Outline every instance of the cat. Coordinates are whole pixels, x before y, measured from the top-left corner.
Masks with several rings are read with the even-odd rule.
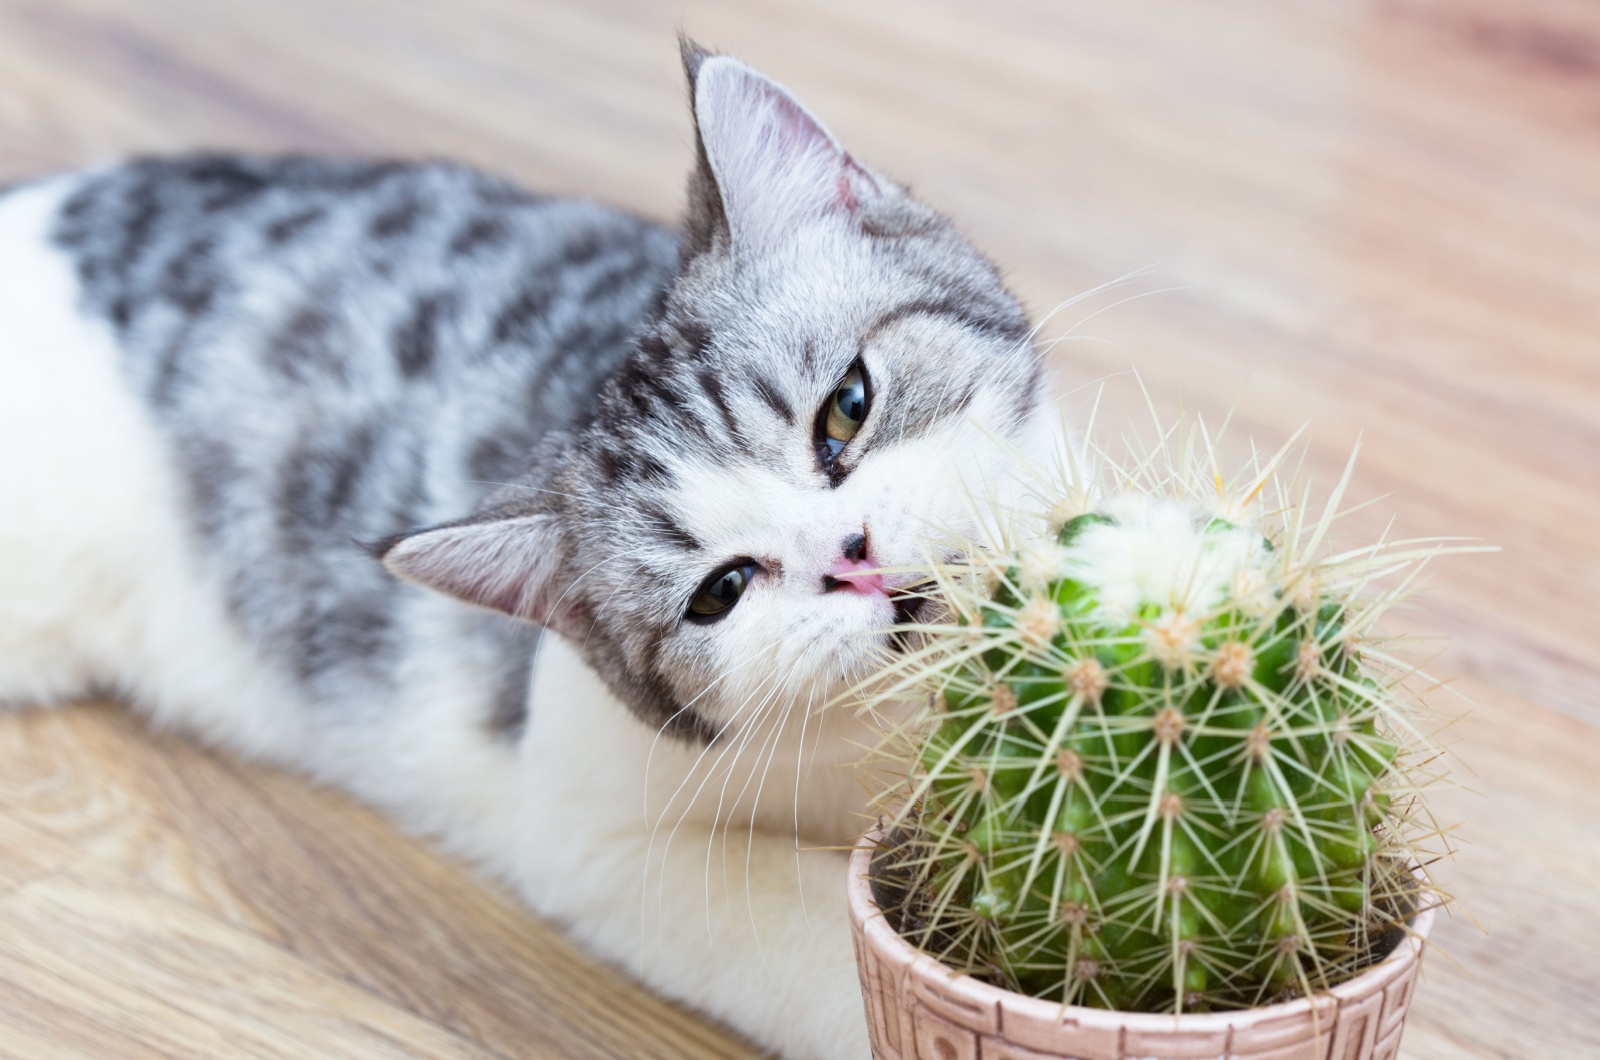
[[[916,573],[930,528],[967,525],[975,487],[1006,480],[1016,451],[1037,448],[1049,395],[1026,314],[989,261],[906,189],[856,161],[790,92],[738,60],[682,42],[696,138],[685,223],[673,229],[596,203],[541,196],[459,165],[206,154],[142,159],[25,183],[0,195],[0,686],[0,703],[17,708],[112,692],[157,723],[344,788],[501,878],[593,953],[788,1058],[865,1058],[869,1053],[844,904],[845,850],[869,823],[858,762],[878,723],[839,698],[899,644],[894,627],[919,618]]]

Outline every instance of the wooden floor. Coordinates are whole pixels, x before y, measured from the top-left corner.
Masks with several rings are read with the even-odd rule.
[[[455,0],[431,4],[354,0],[0,0],[0,180],[128,153],[203,145],[462,157],[547,188],[588,193],[666,218],[675,212],[691,143],[672,34],[680,26],[786,80],[863,159],[912,184],[998,257],[1035,310],[1142,268],[1134,285],[1063,311],[1045,334],[1077,328],[1056,358],[1079,406],[1107,378],[1118,406],[1135,403],[1134,366],[1163,410],[1196,410],[1272,445],[1311,420],[1313,464],[1330,473],[1361,435],[1360,496],[1393,495],[1354,522],[1373,531],[1393,512],[1403,534],[1465,534],[1504,546],[1498,555],[1450,560],[1403,624],[1454,638],[1436,664],[1475,705],[1449,733],[1462,786],[1440,800],[1465,845],[1439,878],[1459,895],[1462,915],[1441,927],[1402,1055],[1410,1059],[1600,1057],[1600,7],[1591,0],[1162,0],[967,3]],[[750,1050],[591,963],[503,896],[339,796],[148,733],[112,706],[90,705],[0,718],[0,1055],[23,1057],[268,1056],[739,1057]]]

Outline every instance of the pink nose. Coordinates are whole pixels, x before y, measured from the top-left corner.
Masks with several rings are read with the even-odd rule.
[[[863,595],[886,594],[882,575],[873,571],[877,564],[867,560],[853,560],[841,557],[832,564],[824,578],[825,590],[846,589]]]

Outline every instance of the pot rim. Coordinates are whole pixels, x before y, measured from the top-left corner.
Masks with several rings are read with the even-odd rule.
[[[847,898],[850,915],[864,938],[889,949],[897,964],[907,965],[913,974],[923,978],[938,976],[968,998],[988,1003],[1001,1003],[1015,1015],[1045,1022],[1068,1021],[1083,1025],[1116,1026],[1135,1031],[1168,1032],[1175,1030],[1221,1032],[1240,1023],[1287,1020],[1325,1008],[1329,1001],[1353,1001],[1381,990],[1419,960],[1434,922],[1436,906],[1425,907],[1413,917],[1406,937],[1387,957],[1337,986],[1309,997],[1252,1008],[1208,1013],[1168,1013],[1128,1012],[1063,1004],[1010,991],[954,971],[918,949],[892,928],[873,898],[868,876],[872,854],[877,850],[882,828],[877,824],[856,843],[848,861]]]

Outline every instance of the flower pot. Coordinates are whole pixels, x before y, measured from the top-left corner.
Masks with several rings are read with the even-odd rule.
[[[1010,992],[954,972],[916,949],[892,928],[873,899],[867,872],[878,838],[874,831],[859,844],[852,855],[848,883],[848,904],[875,1060],[1299,1060],[1392,1060],[1397,1057],[1404,1022],[1419,973],[1423,942],[1433,923],[1433,910],[1425,909],[1412,920],[1412,932],[1383,960],[1352,979],[1316,997],[1235,1012],[1175,1015],[1118,1012],[1059,1004]]]

